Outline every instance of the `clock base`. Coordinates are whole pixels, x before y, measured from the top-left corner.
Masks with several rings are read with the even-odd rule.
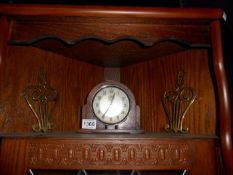
[[[76,132],[80,133],[84,133],[88,134],[92,133],[109,134],[119,133],[122,134],[139,134],[144,133],[144,130],[138,129],[140,130],[130,130],[116,129],[118,130],[114,129],[105,129],[107,130],[103,129],[104,130],[100,129],[96,130],[90,129],[81,129]]]

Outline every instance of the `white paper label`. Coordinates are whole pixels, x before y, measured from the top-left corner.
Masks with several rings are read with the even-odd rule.
[[[96,129],[96,120],[94,119],[82,119],[82,129]]]

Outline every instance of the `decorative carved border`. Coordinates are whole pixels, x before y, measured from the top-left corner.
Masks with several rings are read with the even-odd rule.
[[[109,40],[110,39],[105,39],[99,36],[91,35],[83,36],[79,38],[69,41],[67,41],[60,37],[55,35],[42,35],[40,36],[39,36],[30,40],[24,41],[10,40],[8,43],[8,44],[13,45],[26,46],[30,46],[38,43],[44,40],[53,40],[59,42],[65,46],[73,46],[80,43],[84,41],[91,40],[102,43],[103,44],[109,45],[124,41],[130,41],[135,43],[143,47],[151,47],[157,44],[164,42],[170,42],[175,43],[185,48],[199,48],[201,47],[208,48],[211,46],[207,44],[194,44],[186,40],[180,38],[172,37],[165,37],[156,39],[152,42],[149,42],[141,40],[139,38],[132,36],[124,36]]]
[[[163,166],[165,167],[170,166],[180,166],[182,167],[190,165],[190,148],[188,144],[182,143],[174,143],[170,144],[162,143],[118,143],[104,143],[104,141],[101,143],[60,143],[43,143],[33,142],[29,143],[28,148],[29,166],[30,168],[57,167],[62,168],[91,166],[95,167],[102,166],[100,167],[109,166],[118,167],[131,166],[129,167],[135,166],[139,167],[144,166],[148,167]]]

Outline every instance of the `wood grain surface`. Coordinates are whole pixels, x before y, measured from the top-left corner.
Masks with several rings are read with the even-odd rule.
[[[75,139],[70,138],[60,139],[54,137],[48,138],[29,138],[25,139],[21,138],[7,138],[2,140],[2,149],[0,161],[1,172],[5,175],[17,175],[26,174],[29,169],[36,170],[76,170],[80,169],[93,170],[129,170],[133,169],[142,170],[147,170],[143,174],[152,174],[151,171],[147,172],[149,170],[153,170],[154,174],[163,174],[163,170],[168,173],[168,170],[190,170],[191,174],[212,173],[210,174],[217,175],[216,169],[217,169],[214,146],[216,140],[208,139],[181,139],[153,138],[149,139],[143,138],[137,139],[139,138],[132,139],[126,137],[121,139],[109,139],[101,138],[97,137],[91,140],[83,138]],[[38,174],[52,174],[59,171],[47,171],[42,172]],[[74,174],[71,172],[60,171],[61,175],[68,174]],[[174,171],[170,174],[179,174],[179,171]],[[205,159],[199,159],[200,156],[205,156]]]
[[[216,21],[212,23],[212,28],[211,32],[212,38],[212,44],[215,49],[212,50],[213,54],[213,59],[214,69],[216,77],[218,94],[219,104],[218,102],[219,108],[219,125],[220,129],[219,130],[221,139],[222,151],[226,168],[226,172],[229,174],[233,174],[233,150],[232,131],[233,133],[232,126],[232,117],[231,102],[230,95],[228,87],[228,83],[226,73],[224,67],[224,61],[222,47],[221,35],[218,35],[218,33],[221,33],[221,29],[220,22]]]
[[[190,133],[209,134],[216,134],[216,107],[214,90],[209,67],[208,50],[189,50],[187,51],[170,55],[142,63],[122,68],[121,73],[121,77],[122,83],[125,83],[132,91],[135,95],[136,101],[141,109],[141,127],[147,131],[153,132],[156,131],[164,131],[164,125],[168,122],[161,102],[163,93],[167,90],[175,89],[176,83],[176,78],[177,74],[180,70],[184,70],[185,74],[184,79],[184,84],[195,89],[197,94],[197,99],[191,107],[185,118],[184,127],[188,127],[190,129]]]
[[[119,6],[121,7],[113,6],[108,6],[108,9],[104,6],[92,6],[56,5],[31,5],[25,4],[21,5],[15,4],[7,5],[9,4],[2,4],[0,8],[0,12],[7,15],[14,15],[37,16],[39,15],[44,16],[97,16],[104,17],[109,16],[132,17],[138,17],[143,18],[141,17],[164,19],[181,19],[196,20],[194,19],[201,20],[211,20],[218,19],[222,18],[223,10],[216,8],[173,8],[139,7]]]
[[[36,122],[35,118],[22,95],[23,90],[28,86],[38,84],[38,73],[41,66],[45,68],[50,86],[57,90],[60,96],[60,100],[52,118],[55,124],[55,131],[73,130],[77,130],[80,125],[79,116],[80,118],[81,106],[83,105],[88,94],[93,87],[104,80],[103,73],[103,68],[88,64],[79,62],[79,61],[72,59],[34,48],[22,47],[9,47],[9,56],[6,65],[3,65],[3,69],[1,69],[1,76],[4,77],[0,89],[1,93],[0,97],[1,105],[1,115],[4,119],[2,125],[1,131],[8,132],[25,132],[31,131],[32,124]]]
[[[1,62],[4,60],[1,58],[5,58],[7,55],[6,56],[7,52],[7,43],[10,32],[9,33],[10,26],[9,22],[6,17],[1,16],[0,19],[0,42],[1,40],[0,45],[0,64],[1,66]]]
[[[127,38],[113,44],[108,44],[100,42],[102,41],[97,41],[93,39],[83,41],[73,46],[68,46],[57,41],[53,39],[40,41],[41,42],[33,44],[33,46],[59,54],[71,58],[86,62],[91,64],[95,64],[104,67],[121,67],[140,62],[143,62],[150,59],[152,54],[154,58],[178,52],[186,49],[185,46],[189,46],[175,43],[177,41],[168,41],[164,40],[158,43],[151,47],[147,47],[141,46],[144,44],[139,44],[134,41],[129,41]]]
[[[16,174],[20,175],[27,174],[28,169],[27,168],[27,140],[25,139],[17,140],[19,139],[12,139],[7,141],[3,141],[1,138],[1,149],[0,164],[1,174],[8,175],[16,175]]]
[[[221,155],[215,153],[219,140],[212,137],[220,136],[223,159],[227,174],[232,174],[232,141],[231,114],[229,95],[224,68],[221,44],[221,34],[219,20],[224,12],[220,9],[196,9],[184,8],[180,9],[160,8],[123,7],[75,6],[52,6],[30,5],[0,5],[0,54],[1,58],[0,67],[0,131],[2,135],[1,142],[0,171],[5,175],[25,174],[29,167],[36,169],[51,168],[48,164],[43,167],[44,163],[54,161],[53,168],[76,169],[76,168],[101,169],[102,165],[106,170],[140,168],[145,170],[154,169],[160,170],[165,169],[170,170],[187,168],[192,170],[190,174],[217,174],[216,156],[221,161]],[[169,139],[159,138],[142,138],[146,135],[137,138],[125,139],[117,137],[104,139],[84,138],[72,138],[15,138],[17,133],[32,134],[32,126],[36,121],[22,95],[23,90],[28,86],[37,84],[39,68],[44,67],[51,87],[57,90],[60,96],[60,100],[51,119],[55,124],[52,134],[57,131],[63,132],[68,131],[74,133],[80,129],[80,122],[81,106],[85,104],[86,97],[93,87],[104,80],[104,70],[106,66],[120,68],[121,76],[121,82],[130,88],[135,95],[136,103],[141,107],[141,128],[148,132],[160,132],[164,134],[164,127],[168,122],[163,108],[161,99],[164,92],[175,88],[177,73],[181,70],[185,72],[184,84],[196,90],[197,98],[184,118],[184,127],[188,127],[191,135],[186,134],[180,139],[175,139],[171,133]],[[67,168],[67,161],[76,153],[81,154],[73,159],[74,162],[80,160],[79,164],[74,163],[72,167]],[[158,155],[169,162],[162,165],[154,166]],[[33,44],[17,46],[8,44],[13,42],[32,42]],[[46,36],[51,36],[58,39],[35,41]],[[133,160],[134,164],[122,165],[126,159]],[[158,145],[167,147],[166,151],[155,149]],[[130,38],[120,42],[114,42],[123,38]],[[198,134],[206,138],[197,139]],[[181,159],[183,153],[187,159]],[[48,173],[39,171],[40,175]],[[62,174],[70,174],[74,172],[65,172]],[[85,37],[93,39],[85,41]],[[207,139],[209,135],[213,139]],[[179,158],[178,162],[173,158]],[[184,150],[188,150],[188,155]],[[38,164],[33,164],[36,160]]]
[[[208,34],[209,27],[206,23],[197,25],[186,23],[178,25],[172,22],[164,24],[156,21],[146,19],[128,18],[106,17],[105,18],[93,17],[70,17],[48,17],[44,18],[32,17],[27,17],[23,19],[12,19],[12,27],[11,36],[10,40],[23,41],[30,41],[45,35],[50,36],[54,36],[59,37],[67,42],[76,40],[83,37],[92,36],[96,36],[108,40],[112,40],[121,37],[134,37],[148,45],[152,45],[152,44],[161,40],[170,38],[175,39],[175,38],[195,44],[210,44],[210,37]],[[32,30],[27,30],[30,28]]]
[[[16,47],[12,46],[9,50],[9,56],[7,64],[2,74],[5,78],[1,85],[1,99],[2,103],[1,114],[5,117],[2,126],[1,130],[5,132],[10,132],[31,131],[31,126],[35,120],[33,115],[21,94],[24,88],[37,83],[38,73],[40,66],[44,66],[46,70],[50,85],[58,91],[60,95],[60,101],[54,114],[53,119],[56,125],[55,131],[70,131],[78,130],[80,126],[80,111],[90,90],[97,84],[103,81],[104,77],[103,68],[81,62],[77,60],[65,57],[38,49],[25,47]],[[176,76],[179,70],[185,70],[185,85],[192,87],[197,91],[198,98],[197,99],[187,114],[184,125],[190,128],[190,133],[205,134],[215,134],[216,115],[215,106],[215,98],[214,91],[209,69],[208,54],[207,50],[191,50],[163,57],[121,68],[121,82],[128,86],[132,90],[141,109],[141,127],[147,131],[153,132],[164,131],[164,127],[167,121],[162,105],[161,100],[164,91],[175,88],[176,82]]]

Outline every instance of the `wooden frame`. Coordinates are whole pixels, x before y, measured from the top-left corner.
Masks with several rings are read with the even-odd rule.
[[[186,24],[190,28],[189,24],[196,25],[202,24],[211,31],[210,36],[212,51],[214,74],[217,86],[217,105],[218,117],[220,132],[221,148],[224,164],[227,174],[233,174],[233,165],[232,136],[230,100],[222,53],[220,22],[223,13],[221,9],[193,9],[185,8],[181,9],[165,8],[152,8],[130,7],[112,7],[90,6],[57,6],[35,5],[0,5],[0,12],[1,16],[0,21],[0,48],[1,62],[0,66],[1,74],[0,81],[4,82],[6,78],[5,73],[6,68],[3,66],[7,65],[9,52],[8,53],[9,47],[7,43],[9,39],[18,39],[22,36],[12,33],[12,27],[11,18],[15,21],[25,20],[31,17],[37,19],[45,17],[47,18],[67,16],[78,17],[96,17],[105,19],[112,18],[122,19],[122,23],[131,19],[135,20],[141,28],[142,21],[146,21],[148,24],[157,23],[165,25],[170,24],[168,25],[172,28],[177,25],[182,25]],[[18,138],[12,133],[9,135],[10,134],[6,132],[2,135],[0,168],[5,171],[5,174],[16,174],[25,173],[25,168],[28,168],[27,162],[29,153],[27,149],[33,145],[34,139],[22,137]],[[208,172],[216,173],[213,167],[215,163],[211,162],[211,167],[208,167],[206,162],[196,167],[195,166],[199,164],[199,160],[203,161],[202,150],[207,151],[205,155],[212,155],[207,158],[207,162],[212,160],[214,155],[213,151],[217,145],[218,140],[212,138],[210,142],[208,141],[195,142],[191,149],[192,150],[191,154],[195,153],[195,159],[191,158],[192,166],[182,168],[190,168],[193,174]],[[15,150],[12,152],[18,152],[19,157],[21,158],[21,165],[18,161],[15,165],[12,165],[16,158],[12,153],[8,158],[4,157],[9,154],[10,149]],[[50,144],[55,137],[50,135],[51,139],[38,139],[46,144]],[[120,138],[112,135],[111,144],[119,143]],[[152,39],[153,41],[147,38],[143,38],[146,43],[154,43],[156,39]],[[173,143],[172,137],[166,137],[166,144]],[[184,139],[184,142],[192,145],[192,139],[188,140]],[[204,44],[208,43],[209,39],[206,36]],[[71,138],[70,143],[76,142],[75,138]],[[59,144],[59,140],[55,135],[56,144]],[[184,38],[189,39],[188,35],[182,35]],[[158,142],[151,138],[153,143],[153,144]],[[85,140],[81,139],[80,142],[84,144]],[[141,29],[146,32],[149,28]],[[193,149],[199,151],[197,155]],[[14,171],[11,166],[16,166]],[[143,139],[148,140],[147,135]],[[128,168],[130,166],[126,166],[121,169]],[[149,168],[144,165],[143,169]],[[159,169],[162,167],[155,167],[155,169]],[[109,137],[102,140],[109,140]],[[92,138],[85,138],[89,139],[93,142]],[[153,33],[154,29],[149,32]],[[204,147],[198,146],[201,145],[205,145]],[[12,139],[12,134],[13,134],[14,139]],[[143,34],[142,38],[146,36]],[[164,142],[162,139],[160,143]],[[111,168],[112,166],[107,167]]]

